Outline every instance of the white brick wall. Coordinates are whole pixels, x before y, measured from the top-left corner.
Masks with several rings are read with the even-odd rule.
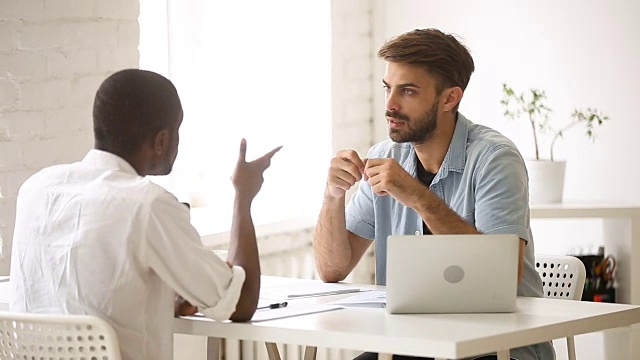
[[[372,134],[372,93],[373,89],[372,74],[371,28],[372,2],[368,0],[333,0],[332,5],[332,132],[333,141],[332,145],[334,152],[347,148],[356,150],[361,156],[365,156],[368,149],[373,143]]]
[[[79,160],[93,144],[91,112],[95,92],[101,81],[112,72],[125,68],[138,67],[138,52],[139,32],[137,20],[139,12],[139,0],[0,0],[0,188],[4,197],[0,201],[0,233],[4,239],[3,256],[0,260],[0,274],[8,274],[10,246],[15,218],[15,204],[17,191],[26,178],[43,167]]]

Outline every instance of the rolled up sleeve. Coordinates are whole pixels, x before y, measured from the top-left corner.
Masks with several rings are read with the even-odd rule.
[[[351,198],[347,207],[345,217],[347,230],[361,237],[372,240],[375,236],[375,215],[372,197],[372,188],[364,179],[360,181],[358,189]]]
[[[530,241],[530,236],[528,197],[528,182],[526,170],[523,159],[517,151],[509,147],[501,147],[486,156],[476,181],[476,194],[475,225],[480,232],[488,234],[515,234],[525,241]]]
[[[222,298],[219,299],[217,303],[213,306],[205,308],[206,304],[199,305],[199,311],[205,316],[218,321],[227,320],[235,312],[236,306],[240,296],[242,287],[246,276],[243,268],[235,265],[232,269],[233,276]]]
[[[149,217],[145,255],[146,262],[161,279],[179,295],[197,308],[206,316],[216,320],[227,320],[235,310],[245,278],[245,270],[238,266],[230,268],[226,262],[222,260],[210,250],[206,249],[201,242],[200,236],[190,223],[188,209],[178,202],[173,195],[167,193],[157,198],[151,205]]]

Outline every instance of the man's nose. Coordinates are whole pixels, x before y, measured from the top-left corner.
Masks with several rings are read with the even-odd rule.
[[[385,106],[387,111],[399,111],[400,109],[400,103],[396,94],[392,91],[388,92],[386,97]]]

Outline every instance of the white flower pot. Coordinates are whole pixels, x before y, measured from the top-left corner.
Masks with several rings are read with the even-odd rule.
[[[530,204],[540,204],[561,203],[563,198],[564,179],[565,175],[566,161],[533,160],[526,161],[529,178],[529,198]]]

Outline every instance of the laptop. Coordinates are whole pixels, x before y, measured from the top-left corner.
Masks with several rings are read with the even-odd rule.
[[[394,314],[405,313],[487,313],[514,312],[517,294],[517,282],[519,247],[520,240],[517,235],[393,235],[388,237],[387,250],[386,308],[388,313]]]

